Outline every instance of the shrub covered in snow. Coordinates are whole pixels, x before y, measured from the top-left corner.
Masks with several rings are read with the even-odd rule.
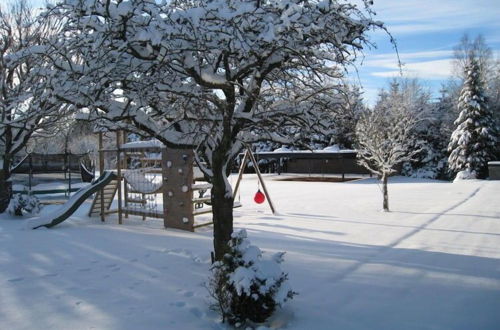
[[[39,213],[41,209],[41,205],[39,200],[35,195],[21,194],[19,193],[12,196],[7,211],[9,214],[17,216],[23,216],[23,214],[35,215]]]
[[[284,252],[274,254],[271,258],[267,259],[262,258],[262,252],[258,247],[250,244],[245,230],[233,233],[229,245],[229,250],[221,261],[215,263],[212,268],[212,276],[209,283],[208,289],[215,302],[212,307],[222,315],[223,322],[227,321],[233,325],[243,325],[249,320],[253,322],[263,322],[271,316],[275,310],[296,294],[287,283],[287,274],[281,270],[280,264],[283,260]]]

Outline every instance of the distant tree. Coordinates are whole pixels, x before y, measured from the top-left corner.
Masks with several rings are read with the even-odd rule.
[[[458,106],[460,112],[455,124],[456,128],[452,134],[448,147],[449,154],[449,166],[452,171],[457,172],[461,178],[484,178],[487,174],[487,162],[492,159],[495,151],[497,136],[495,124],[492,114],[488,108],[486,98],[484,94],[483,83],[480,77],[480,67],[474,58],[470,58],[470,63],[466,68],[465,73],[466,77],[460,95]]]
[[[383,107],[377,107],[373,110],[367,111],[361,115],[356,127],[358,158],[359,163],[380,178],[382,182],[383,206],[383,211],[389,211],[388,184],[388,177],[397,172],[397,167],[403,163],[414,160],[420,150],[415,147],[415,143],[413,139],[413,131],[418,122],[415,114],[408,111],[402,106],[395,104],[393,106]]]
[[[367,110],[363,102],[362,92],[358,86],[345,85],[345,86],[342,90],[342,97],[337,104],[333,104],[333,108],[331,109],[332,117],[333,133],[331,139],[330,144],[336,144],[345,149],[353,149],[355,142],[355,128],[360,115]]]
[[[330,145],[337,145],[341,148],[348,149],[352,149],[355,139],[355,128],[357,120],[365,108],[362,97],[362,93],[358,87],[343,82],[334,88],[323,91],[309,103],[310,111],[314,113],[316,118],[321,118],[321,125],[315,127],[314,131],[306,130],[300,125],[283,127],[278,129],[283,136],[289,136],[290,143],[294,143],[293,145],[276,143],[272,141],[264,141],[254,145],[256,151],[267,151],[282,147],[293,150],[296,149],[306,149],[317,150],[322,149]]]
[[[447,166],[446,160],[447,156],[446,148],[448,137],[443,137],[442,128],[442,122],[447,113],[448,109],[442,108],[431,102],[431,94],[428,88],[418,79],[399,79],[392,83],[397,84],[397,88],[391,88],[388,99],[396,106],[406,107],[407,111],[413,114],[419,120],[412,132],[412,138],[415,145],[415,149],[421,149],[417,156],[416,154],[413,161],[403,163],[402,174],[415,177],[432,178],[444,177]]]
[[[484,38],[481,34],[472,39],[466,32],[460,40],[459,44],[454,47],[454,72],[457,77],[463,80],[467,79],[467,68],[473,60],[476,62],[479,77],[486,86],[494,73],[495,62],[493,57],[493,53],[491,49],[486,43]]]
[[[431,109],[428,123],[428,127],[421,127],[421,131],[426,138],[427,148],[433,151],[432,154],[428,153],[434,157],[429,160],[427,168],[435,175],[428,176],[431,178],[445,180],[449,180],[453,177],[448,166],[448,158],[449,154],[447,149],[450,138],[454,128],[453,123],[457,116],[457,105],[458,96],[456,90],[455,83],[450,83],[443,85],[438,98],[435,102],[430,104]]]
[[[488,83],[487,89],[487,93],[489,108],[492,113],[495,120],[496,125],[497,139],[497,144],[495,154],[495,159],[500,159],[500,140],[499,136],[500,128],[500,58],[497,58],[494,66],[492,70],[493,73],[491,78]]]
[[[481,80],[483,85],[484,93],[488,107],[492,113],[496,123],[496,130],[500,131],[500,59],[497,55],[496,58],[491,48],[486,42],[483,36],[479,35],[472,39],[468,34],[464,34],[459,43],[454,49],[454,53],[455,61],[454,60],[455,75],[460,81],[456,89],[460,91],[464,80],[467,79],[467,67],[473,59],[477,63],[479,80]],[[496,157],[500,157],[500,147],[497,143]]]

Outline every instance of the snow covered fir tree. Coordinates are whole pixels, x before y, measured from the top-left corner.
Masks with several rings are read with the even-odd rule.
[[[493,159],[497,140],[497,135],[494,118],[488,107],[480,75],[478,64],[476,60],[472,58],[467,66],[465,71],[466,77],[461,91],[458,105],[459,115],[457,119],[454,123],[456,127],[452,134],[448,147],[450,153],[448,161],[450,169],[457,173],[457,179],[466,179],[485,178],[487,175],[487,165],[488,161]]]

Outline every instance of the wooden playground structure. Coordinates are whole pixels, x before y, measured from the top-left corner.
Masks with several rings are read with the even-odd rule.
[[[211,199],[210,194],[211,184],[205,181],[201,171],[195,166],[194,151],[190,149],[176,149],[168,148],[157,140],[123,143],[125,135],[123,131],[116,131],[116,147],[112,149],[103,149],[103,133],[99,131],[99,169],[101,174],[107,170],[112,170],[117,176],[96,193],[88,213],[89,217],[98,214],[103,222],[107,215],[117,213],[119,225],[130,215],[139,216],[144,220],[148,218],[163,219],[164,227],[193,231],[197,228],[212,224],[212,222],[195,224],[195,216],[211,212],[212,208],[208,205]],[[242,163],[234,191],[237,192],[246,162],[250,159],[255,162],[253,155],[248,148]],[[106,155],[115,157],[114,168],[105,168],[105,161]],[[259,171],[259,178],[273,213],[274,209]],[[115,197],[117,197],[117,208],[111,208]],[[235,202],[234,207],[240,207],[241,203]]]
[[[116,149],[103,149],[103,133],[99,131],[99,169],[101,173],[106,170],[105,165],[105,154],[111,154],[115,156],[116,169],[112,169],[117,177],[95,194],[88,216],[98,214],[104,222],[107,214],[118,213],[118,223],[122,224],[124,219],[130,215],[141,216],[143,220],[147,218],[156,218],[163,219],[165,228],[174,228],[191,231],[205,224],[195,225],[194,220],[195,215],[211,212],[211,208],[205,204],[210,201],[210,195],[206,193],[212,186],[207,183],[197,183],[195,179],[201,180],[202,178],[198,173],[195,178],[193,149],[169,149],[158,141],[142,141],[123,143],[124,137],[124,131],[116,131]],[[112,205],[115,195],[117,199],[117,208],[112,209]],[[195,196],[196,191],[199,196]]]

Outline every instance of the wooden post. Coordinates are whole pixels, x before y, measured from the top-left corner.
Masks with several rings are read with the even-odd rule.
[[[123,179],[123,189],[124,193],[123,194],[124,198],[125,212],[124,217],[127,218],[128,218],[129,213],[128,212],[128,200],[129,196],[126,178],[124,176]],[[123,167],[126,169],[127,168],[128,158],[129,157],[125,148],[124,153],[124,157],[123,161],[124,165]]]
[[[32,154],[30,152],[28,160],[29,162],[29,174],[28,178],[29,190],[30,195],[32,191],[32,187],[33,169],[32,158]]]
[[[122,191],[121,186],[122,186],[121,165],[122,167],[120,155],[121,153],[121,132],[119,129],[116,133],[116,137],[117,161],[117,181],[118,187],[117,191],[118,195],[118,223],[122,225]]]
[[[272,202],[269,195],[264,181],[261,175],[259,167],[255,158],[250,148],[247,144],[246,148],[250,158],[254,165],[255,170],[257,174],[259,180],[261,184],[269,205],[274,215],[276,212]]]
[[[99,165],[100,175],[102,175],[104,171],[104,163],[103,138],[103,134],[100,130],[99,135]],[[100,191],[100,198],[101,202],[100,207],[100,213],[101,221],[104,222],[105,220],[104,196],[104,189],[103,187]]]
[[[239,168],[238,176],[233,193],[233,198],[236,197],[237,192],[239,188],[240,183],[242,178],[248,157],[248,150],[245,150],[245,152],[242,161],[240,165],[240,170]]]
[[[70,198],[71,194],[71,159],[70,154],[67,155],[68,159],[67,163],[68,169],[68,198]]]

